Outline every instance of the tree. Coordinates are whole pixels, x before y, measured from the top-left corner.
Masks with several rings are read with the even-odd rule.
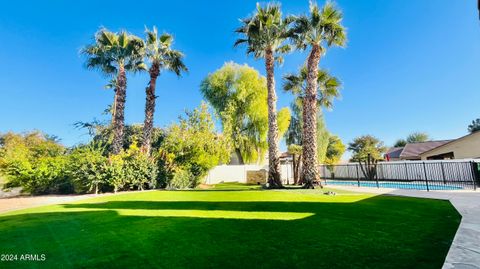
[[[322,162],[324,161],[327,148],[329,135],[323,118],[322,107],[329,109],[333,108],[333,99],[340,97],[339,88],[341,87],[341,83],[337,78],[330,76],[328,72],[324,70],[318,70],[317,77],[317,104],[321,108],[317,110],[316,129],[316,152],[317,162]],[[306,67],[302,67],[298,74],[288,74],[284,76],[284,90],[293,93],[297,98],[292,105],[297,107],[291,110],[295,112],[299,112],[298,116],[293,116],[299,120],[299,123],[293,122],[300,125],[300,131],[303,130],[303,104],[307,88],[307,77],[308,73]],[[290,135],[300,132],[299,131],[291,130]],[[297,128],[293,124],[290,128]],[[303,145],[303,141],[300,137],[301,142]]]
[[[172,49],[173,37],[167,33],[158,36],[156,26],[152,30],[146,30],[146,56],[150,63],[149,71],[150,80],[146,89],[145,119],[144,121],[143,132],[142,151],[146,152],[149,156],[151,148],[151,143],[155,106],[155,99],[156,81],[162,70],[166,70],[174,72],[178,77],[183,72],[189,71],[183,62],[183,54],[179,51]]]
[[[200,182],[200,181],[210,169],[219,164],[228,161],[229,154],[224,137],[216,133],[214,123],[206,104],[202,103],[200,107],[186,113],[186,117],[180,118],[180,122],[174,124],[167,128],[167,134],[157,154],[161,162],[161,169],[168,168],[168,171],[161,171],[161,174],[165,177],[162,184],[176,188],[183,187],[195,188]],[[175,183],[173,186],[171,180],[175,178]],[[188,182],[178,182],[184,180]]]
[[[409,134],[406,139],[399,139],[395,142],[394,147],[404,147],[406,144],[411,143],[425,142],[429,140],[430,140],[430,138],[428,134],[423,132],[414,132],[410,134]]]
[[[110,76],[115,75],[116,79],[114,103],[115,107],[114,112],[113,126],[114,132],[112,147],[112,153],[117,154],[121,151],[124,132],[124,113],[126,97],[126,91],[127,83],[126,72],[136,72],[147,69],[143,61],[145,49],[145,44],[141,39],[124,31],[118,33],[112,32],[102,27],[95,35],[95,42],[82,49],[82,53],[87,56],[86,64],[86,68],[99,70],[105,75]]]
[[[258,71],[247,65],[241,65],[231,62],[225,64],[222,68],[210,74],[202,81],[200,89],[205,99],[211,104],[221,121],[224,135],[229,138],[232,149],[240,163],[253,163],[262,161],[264,157],[265,151],[268,147],[267,141],[268,119],[267,94],[266,79],[258,73]],[[289,108],[282,108],[277,115],[280,135],[284,133],[288,127],[290,116]]]
[[[322,54],[325,54],[328,47],[335,46],[344,46],[346,42],[345,28],[341,25],[342,15],[331,3],[327,2],[321,10],[315,3],[311,2],[309,16],[303,15],[296,17],[292,17],[293,25],[289,33],[293,43],[298,50],[305,50],[310,47],[310,51],[306,62],[307,74],[307,82],[305,94],[303,100],[303,162],[302,177],[305,182],[304,188],[313,188],[313,182],[318,181],[318,173],[316,164],[317,158],[316,130],[317,110],[318,67]]]
[[[473,133],[480,130],[480,118],[476,118],[478,119],[473,120],[471,124],[469,125],[468,126],[468,131],[471,133]]]
[[[406,139],[407,143],[412,143],[425,142],[429,140],[430,140],[430,138],[428,134],[423,132],[414,132],[410,134],[409,134]]]
[[[338,136],[333,135],[329,137],[329,142],[327,148],[326,156],[325,160],[325,164],[329,165],[333,165],[338,163],[343,155],[345,151],[346,147]]]
[[[271,188],[278,188],[282,187],[280,176],[280,164],[278,144],[278,127],[276,109],[276,94],[275,90],[274,69],[275,61],[280,63],[283,62],[282,54],[290,51],[290,46],[283,44],[287,37],[288,22],[282,18],[282,13],[279,5],[270,3],[265,7],[261,7],[258,3],[255,14],[248,18],[242,20],[242,25],[235,32],[243,36],[235,42],[235,46],[242,44],[247,44],[247,54],[252,54],[256,58],[264,58],[267,76],[268,104],[268,128],[269,168],[268,183]]]
[[[404,139],[399,139],[395,142],[394,147],[404,147],[408,142]]]
[[[293,174],[294,180],[293,184],[296,185],[298,184],[299,180],[299,169],[301,164],[302,148],[300,145],[292,144],[291,143],[288,147],[288,151],[292,156]]]
[[[385,153],[386,149],[382,141],[375,137],[370,135],[365,135],[356,138],[350,143],[348,145],[348,150],[353,152],[351,159],[351,161],[356,162],[363,161],[367,159],[370,154],[372,160],[377,160],[382,159],[383,154]]]

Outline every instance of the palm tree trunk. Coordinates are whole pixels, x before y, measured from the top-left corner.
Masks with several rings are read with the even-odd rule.
[[[293,176],[293,185],[296,185],[298,181],[297,165],[298,165],[296,161],[297,156],[296,154],[292,154],[292,160]]]
[[[112,146],[112,150],[113,154],[119,154],[123,147],[124,125],[124,113],[126,97],[126,75],[124,67],[120,66],[117,78],[116,90],[117,90],[115,107],[114,126],[113,125],[114,136]]]
[[[303,143],[302,147],[303,151],[303,159],[302,180],[304,184],[303,188],[314,188],[314,182],[318,182],[317,159],[317,137],[316,133],[317,123],[317,84],[318,66],[321,55],[320,47],[318,46],[313,46],[307,61],[307,84],[305,96],[303,99]]]
[[[111,113],[112,119],[111,117],[111,122],[112,126],[113,126],[115,119],[115,112],[117,100],[117,90],[115,87],[114,92],[114,98],[113,107],[110,109],[112,110]]]
[[[282,186],[280,175],[280,163],[278,145],[278,129],[276,109],[276,99],[277,99],[275,90],[274,69],[274,58],[272,50],[267,50],[265,55],[267,76],[268,104],[268,148],[269,167],[268,182],[270,188],[281,188]]]
[[[149,71],[150,77],[150,81],[148,86],[146,89],[146,96],[145,115],[143,131],[142,151],[149,155],[151,151],[151,140],[153,129],[153,123],[155,108],[155,101],[156,97],[155,95],[156,85],[156,81],[158,77],[159,73],[159,66],[153,63]]]

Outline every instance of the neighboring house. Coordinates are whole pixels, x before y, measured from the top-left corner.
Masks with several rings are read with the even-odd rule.
[[[403,149],[403,147],[393,147],[388,149],[385,155],[385,159],[388,161],[400,161],[400,154],[402,153]]]
[[[421,156],[420,155],[425,152],[443,145],[453,140],[440,140],[438,141],[429,141],[425,142],[409,143],[404,147],[400,155],[400,159],[403,160],[421,160]]]
[[[451,159],[480,158],[480,131],[475,132],[451,141],[442,145],[424,152],[420,154],[421,160]]]
[[[421,154],[425,152],[443,145],[453,140],[440,140],[438,141],[429,141],[425,142],[409,143],[404,146],[406,147],[394,147],[389,149],[385,155],[385,158],[390,161],[413,160],[421,160]]]

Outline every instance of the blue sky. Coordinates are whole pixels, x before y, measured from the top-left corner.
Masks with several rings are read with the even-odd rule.
[[[0,12],[0,132],[37,129],[59,136],[67,146],[89,139],[84,131],[75,129],[72,123],[101,117],[101,113],[112,101],[112,91],[102,89],[107,80],[97,72],[85,70],[79,50],[92,41],[93,34],[101,25],[113,30],[125,29],[143,37],[144,26],[157,26],[160,30],[175,34],[175,48],[184,51],[190,72],[180,79],[168,73],[162,74],[157,83],[158,99],[154,125],[165,126],[176,120],[183,111],[198,106],[202,99],[198,86],[203,78],[229,61],[249,64],[265,74],[263,63],[245,55],[245,48],[232,48],[236,37],[233,31],[239,24],[238,19],[251,14],[257,1],[90,1],[10,1],[3,3]],[[373,134],[389,145],[413,131],[426,131],[435,139],[449,139],[464,135],[471,120],[480,116],[479,102],[480,98],[480,24],[475,0],[376,0],[354,1],[340,0],[336,2],[345,15],[344,24],[348,29],[348,45],[345,49],[335,48],[328,51],[320,64],[343,82],[342,99],[335,103],[333,111],[325,113],[328,129],[347,142],[360,135]],[[148,79],[145,74],[128,77],[126,121],[130,123],[143,122],[144,89]],[[288,106],[293,97],[281,91],[281,75],[296,70],[304,63],[306,52],[287,55],[284,65],[276,69],[278,107]],[[296,14],[308,11],[308,0],[302,1],[282,1],[284,14]]]

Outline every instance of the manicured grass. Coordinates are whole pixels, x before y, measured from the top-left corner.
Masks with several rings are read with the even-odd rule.
[[[327,196],[316,190],[291,190],[271,191],[261,190],[256,186],[243,186],[236,184],[225,184],[209,190],[177,191],[150,191],[99,197],[68,204],[41,207],[0,215],[0,253],[33,254],[46,254],[46,262],[0,262],[0,268],[59,268],[64,267],[87,268],[315,268],[441,268],[461,218],[450,203],[446,201],[393,197],[341,192],[336,196]]]

